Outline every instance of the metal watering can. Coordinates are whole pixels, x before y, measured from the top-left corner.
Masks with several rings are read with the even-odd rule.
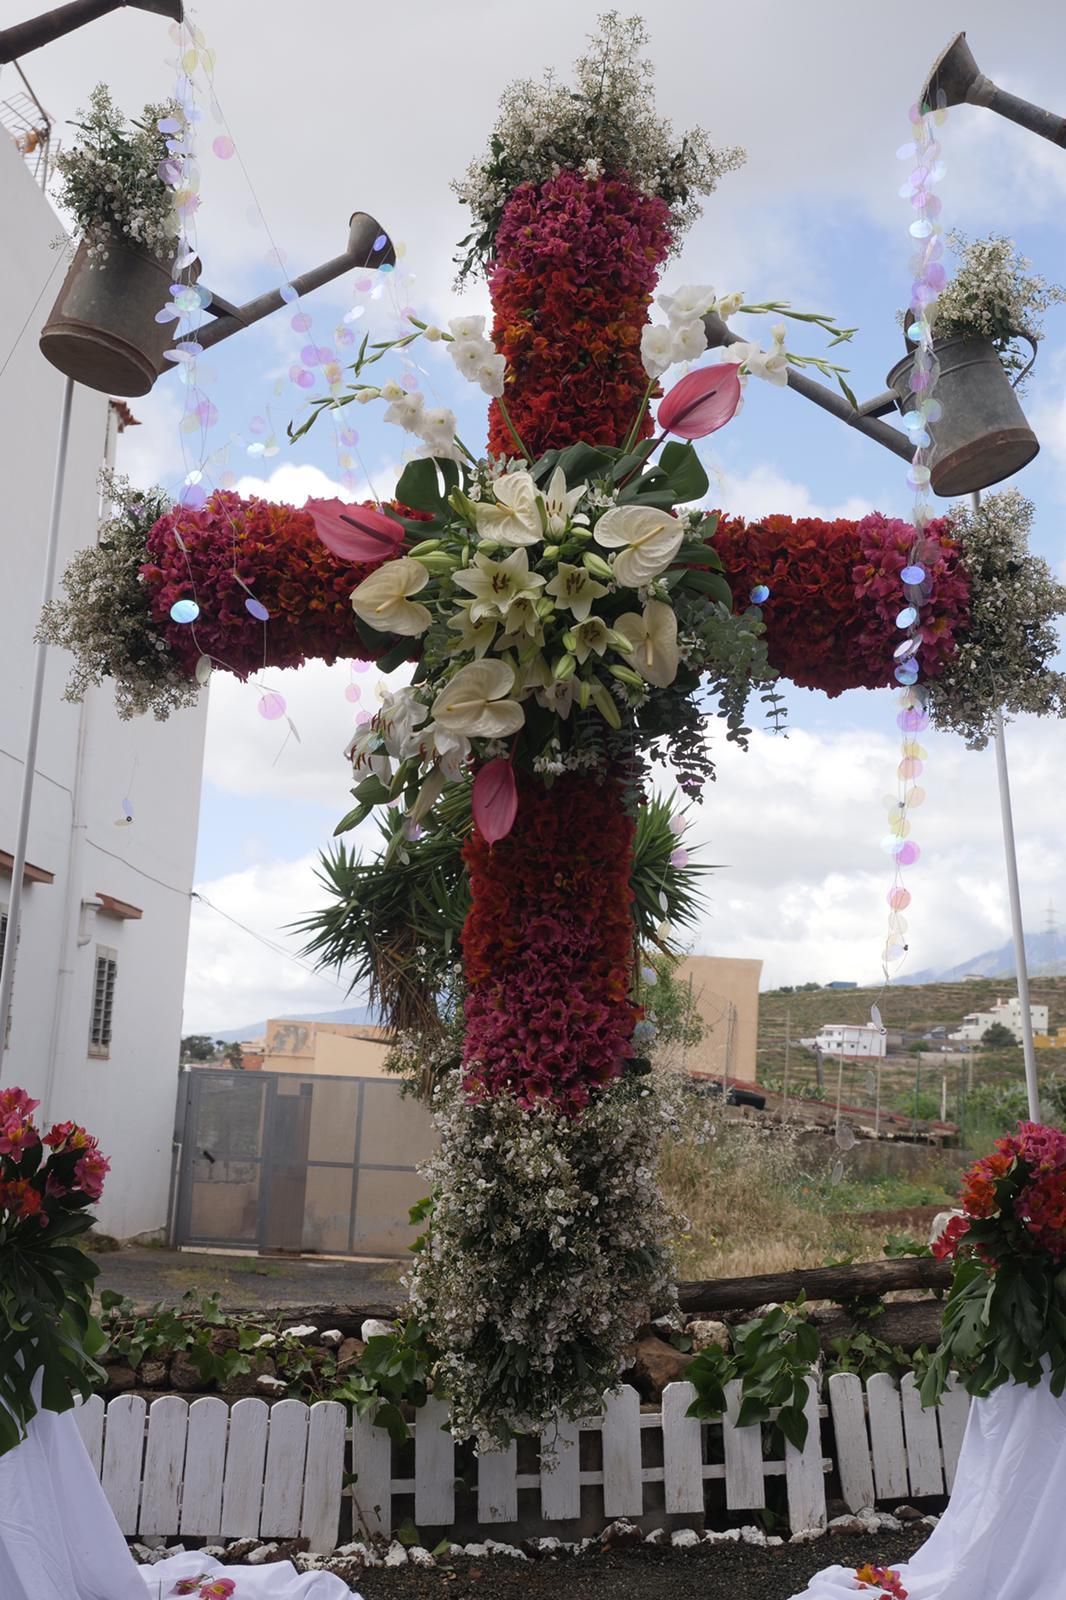
[[[156,322],[156,314],[168,300],[173,273],[166,263],[117,239],[110,245],[107,259],[95,265],[89,260],[85,244],[80,246],[39,339],[40,350],[49,362],[78,383],[114,396],[133,397],[147,394],[163,371],[173,370],[164,353],[173,346],[173,326]],[[290,282],[300,297],[359,266],[374,267],[395,262],[394,246],[373,217],[360,211],[352,215],[345,252]],[[272,290],[237,308],[213,292],[206,308],[215,318],[195,331],[195,340],[206,349],[273,312],[285,303],[280,289]],[[182,281],[195,282],[201,273],[198,261],[180,275]]]
[[[960,32],[941,53],[934,64],[919,96],[919,104],[948,107],[966,104],[983,106],[1062,147],[1066,145],[1066,120],[1000,88],[980,71],[966,39],[966,32]]]
[[[73,0],[30,21],[0,31],[0,64],[9,63],[41,47],[94,20],[127,6],[170,18],[179,23],[183,18],[182,0]]]

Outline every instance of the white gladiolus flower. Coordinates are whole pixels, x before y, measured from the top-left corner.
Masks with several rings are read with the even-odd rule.
[[[645,370],[651,380],[660,377],[674,362],[674,345],[672,329],[666,325],[646,324],[641,333],[641,358]]]
[[[742,291],[735,291],[720,298],[715,307],[718,316],[725,320],[736,313],[744,302],[745,296]]]
[[[506,357],[492,350],[480,363],[474,375],[484,393],[495,398],[501,397],[504,392],[506,365]]]
[[[714,287],[695,285],[682,287],[674,294],[661,294],[656,297],[659,305],[667,315],[672,324],[678,324],[701,318],[716,305],[716,293]]]
[[[481,366],[492,347],[484,340],[455,340],[449,346],[449,353],[460,374],[469,380],[476,381]]]
[[[393,401],[385,412],[384,419],[387,423],[401,426],[407,431],[417,434],[421,432],[425,404],[423,394],[417,390],[403,392],[402,397]]]
[[[700,319],[675,324],[673,331],[673,358],[675,362],[692,361],[698,360],[707,350],[706,332]]]
[[[472,340],[476,341],[484,338],[485,316],[467,316],[449,320],[449,328],[454,340],[459,341]]]
[[[391,401],[397,401],[402,399],[406,396],[407,392],[396,380],[388,379],[381,387],[379,392],[381,397]]]

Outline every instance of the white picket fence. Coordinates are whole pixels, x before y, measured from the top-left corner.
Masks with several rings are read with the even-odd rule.
[[[885,1374],[870,1378],[865,1390],[855,1375],[837,1374],[828,1380],[828,1407],[820,1404],[816,1383],[808,1384],[808,1437],[802,1452],[786,1445],[783,1459],[764,1458],[762,1429],[735,1426],[740,1385],[727,1387],[728,1414],[707,1423],[686,1416],[695,1391],[687,1382],[667,1387],[660,1411],[642,1411],[638,1393],[628,1386],[607,1397],[602,1416],[577,1423],[562,1421],[546,1442],[554,1465],[535,1472],[521,1472],[516,1445],[477,1458],[476,1521],[487,1529],[519,1525],[526,1536],[578,1518],[589,1506],[581,1491],[591,1486],[605,1523],[619,1517],[702,1517],[707,1509],[707,1485],[722,1482],[727,1511],[758,1510],[766,1504],[766,1479],[784,1476],[792,1530],[824,1526],[826,1515],[825,1479],[835,1462],[822,1456],[821,1420],[829,1415],[843,1499],[853,1508],[950,1491],[969,1404],[966,1393],[952,1388],[935,1411],[922,1411],[912,1375],[898,1389]],[[242,1399],[231,1406],[219,1398],[161,1397],[148,1406],[141,1396],[124,1395],[105,1405],[97,1396],[76,1410],[78,1426],[121,1528],[128,1535],[308,1538],[311,1550],[328,1551],[337,1544],[343,1498],[353,1495],[355,1530],[385,1534],[411,1514],[419,1529],[448,1529],[456,1523],[456,1445],[445,1429],[447,1408],[431,1398],[414,1424],[414,1476],[396,1476],[394,1447],[387,1433],[349,1414],[342,1404]],[[582,1468],[581,1432],[600,1434],[596,1469]],[[658,1434],[646,1451],[644,1436]]]

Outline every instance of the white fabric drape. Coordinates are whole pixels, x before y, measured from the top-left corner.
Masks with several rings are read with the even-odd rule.
[[[168,1599],[178,1579],[203,1573],[233,1578],[237,1583],[236,1600],[353,1600],[348,1585],[334,1575],[325,1573],[298,1574],[289,1562],[229,1568],[191,1552],[169,1557],[154,1566],[136,1567],[86,1452],[71,1411],[58,1416],[43,1410],[32,1419],[25,1442],[0,1457],[0,1600],[164,1600]]]
[[[911,1561],[897,1568],[910,1600],[1062,1600],[1066,1592],[1066,1398],[1054,1398],[1046,1380],[1034,1388],[1006,1384],[972,1405],[949,1507],[926,1543]],[[818,1574],[796,1600],[858,1600],[854,1569],[833,1566]],[[868,1558],[876,1564],[884,1564],[873,1535]]]

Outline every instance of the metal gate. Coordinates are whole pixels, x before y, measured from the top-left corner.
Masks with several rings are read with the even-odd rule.
[[[178,1244],[337,1255],[404,1257],[415,1233],[407,1214],[427,1190],[416,1169],[434,1150],[437,1138],[427,1109],[389,1080],[203,1068],[185,1073],[186,1098],[177,1189],[175,1234]]]

